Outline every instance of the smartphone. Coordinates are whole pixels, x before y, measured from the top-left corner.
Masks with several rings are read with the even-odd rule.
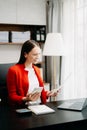
[[[16,109],[16,112],[19,113],[24,113],[32,111],[26,108],[21,108],[23,109]]]
[[[31,115],[32,113],[32,111],[26,108],[21,108],[23,109],[16,109],[16,111],[17,115],[21,116],[26,115]]]
[[[43,87],[39,87],[37,88],[33,88],[35,89],[31,92],[34,94],[34,93],[38,93],[42,92]]]

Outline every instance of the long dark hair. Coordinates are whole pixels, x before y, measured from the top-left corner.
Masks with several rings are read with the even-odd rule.
[[[24,56],[26,52],[27,54],[36,46],[41,47],[38,45],[40,44],[33,40],[28,40],[24,42],[22,46],[20,57],[18,63],[19,64],[23,64],[26,60],[25,56]]]

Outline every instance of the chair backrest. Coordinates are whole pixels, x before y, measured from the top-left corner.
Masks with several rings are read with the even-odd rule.
[[[6,86],[6,77],[9,67],[15,64],[16,63],[8,63],[4,64],[0,64],[0,86]]]
[[[16,63],[3,63],[5,64],[0,64],[0,97],[2,101],[0,101],[4,103],[3,104],[5,103],[6,105],[7,101],[8,95],[6,84],[6,78],[9,67],[15,64]]]

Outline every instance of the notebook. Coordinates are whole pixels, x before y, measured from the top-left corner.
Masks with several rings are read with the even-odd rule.
[[[58,109],[64,109],[69,110],[82,111],[86,106],[87,108],[87,98],[79,98],[81,99],[76,99],[72,100],[72,99],[68,101],[63,101],[65,102],[57,106]]]
[[[55,110],[43,104],[44,105],[34,105],[28,106],[28,110],[29,109],[34,113],[37,115],[46,114],[50,113],[54,113],[55,111]]]

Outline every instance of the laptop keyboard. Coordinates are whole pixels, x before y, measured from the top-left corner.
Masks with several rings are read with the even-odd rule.
[[[82,108],[82,102],[77,102],[73,103],[70,107],[71,108],[78,108],[78,109]]]

